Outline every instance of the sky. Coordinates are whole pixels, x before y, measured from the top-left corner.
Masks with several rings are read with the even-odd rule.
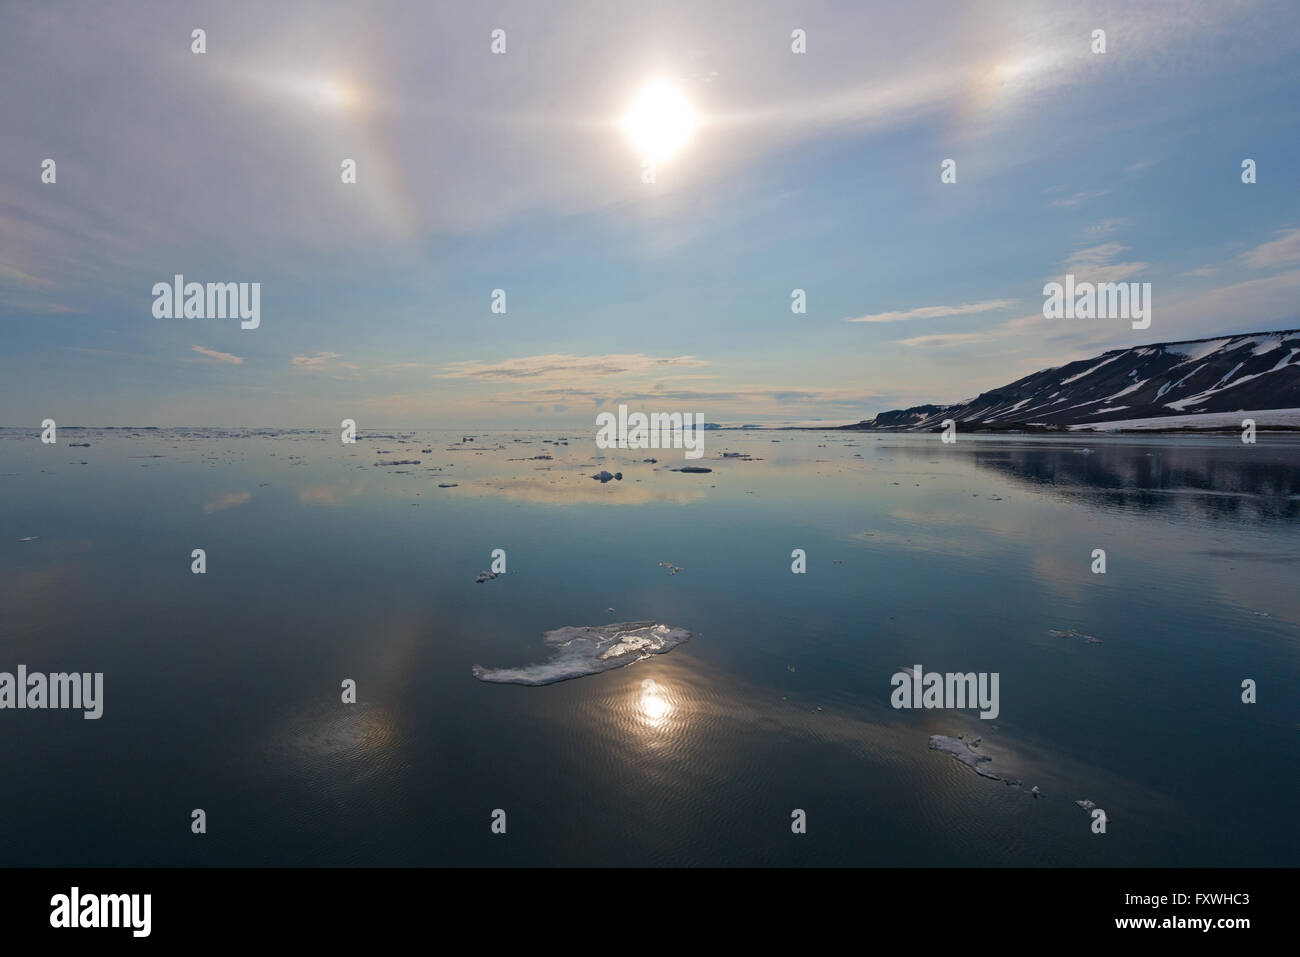
[[[1041,369],[1136,344],[1300,327],[1300,7],[1293,2],[1065,3],[846,2],[192,3],[107,2],[7,5],[0,18],[0,424],[334,427],[345,417],[365,428],[592,428],[596,411],[614,407],[695,414],[720,423],[853,422],[894,407],[959,401]],[[1081,280],[1151,283],[1152,326],[1137,331],[1124,319],[1044,319],[1042,286],[1069,273]],[[640,93],[656,81],[675,89],[698,120],[684,144],[644,181],[643,155],[622,122]],[[260,283],[258,328],[223,318],[156,318],[153,286],[184,281]],[[1242,160],[1255,160],[1256,183],[1242,183]],[[806,313],[791,311],[794,289],[804,290]],[[505,313],[492,311],[494,290],[505,291]],[[204,30],[205,53],[193,52],[193,30]],[[55,160],[55,182],[43,182],[44,160]],[[956,182],[940,181],[951,158]]]

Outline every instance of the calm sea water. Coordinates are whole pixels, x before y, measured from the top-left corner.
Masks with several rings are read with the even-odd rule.
[[[33,430],[0,430],[0,670],[104,672],[104,717],[57,711],[0,711],[0,865],[435,865],[439,864],[1300,865],[1294,798],[1300,775],[1300,440],[1266,437],[1248,447],[1234,437],[966,438],[803,432],[706,434],[706,474],[677,474],[681,452],[595,452],[590,433],[370,434],[345,447],[336,432],[60,431],[60,445],[42,446]],[[544,630],[643,618],[690,629],[691,642],[626,668],[543,687],[483,684],[470,669],[544,661]],[[1001,714],[989,722],[972,711],[893,710],[890,675],[914,663],[935,671],[998,672]],[[1020,789],[981,777],[928,744],[930,734],[981,736],[990,771],[1025,782]],[[1092,800],[1109,815],[1108,833],[1095,836],[1077,800]],[[507,550],[507,575],[476,585],[495,547]],[[190,833],[191,809],[205,809],[209,833]],[[192,549],[206,549],[207,575],[190,573]],[[792,549],[807,551],[807,574],[791,574]],[[1258,682],[1258,704],[1241,703],[1243,679]],[[807,834],[791,834],[792,810],[807,812]],[[1106,549],[1107,574],[1091,573],[1093,549]],[[345,678],[357,682],[357,704],[339,701]],[[490,832],[493,809],[506,811],[506,835]],[[602,467],[625,477],[605,485],[587,477]],[[378,460],[420,459],[420,465],[377,467]]]

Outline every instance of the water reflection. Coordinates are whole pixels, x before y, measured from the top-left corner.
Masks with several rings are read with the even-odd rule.
[[[661,727],[672,708],[662,688],[652,679],[648,678],[641,681],[641,693],[639,706],[644,725],[654,728]]]
[[[1300,519],[1300,444],[1292,439],[1261,438],[1257,445],[1244,445],[1237,439],[1193,438],[1130,440],[1107,438],[1080,439],[1063,445],[1033,442],[995,444],[973,441],[958,446],[978,469],[997,473],[1034,490],[1087,504],[1129,510],[1180,512],[1199,519],[1259,522],[1288,522]],[[933,460],[933,450],[917,445],[897,447],[896,451],[911,458]]]
[[[1300,781],[1293,702],[1300,684],[1300,591],[1294,588],[1300,503],[1300,442],[1262,436],[1258,445],[1194,437],[969,437],[945,447],[935,437],[808,433],[708,435],[704,474],[673,473],[639,453],[598,454],[589,437],[521,434],[463,442],[460,433],[366,436],[360,447],[340,445],[336,432],[92,434],[75,456],[0,429],[0,632],[11,664],[104,671],[109,678],[105,722],[57,721],[33,713],[0,722],[0,750],[43,773],[0,778],[0,805],[47,810],[0,829],[0,851],[18,864],[80,863],[94,841],[97,865],[176,861],[175,840],[158,830],[152,802],[189,782],[247,816],[205,845],[205,864],[876,864],[1293,865],[1300,857],[1289,798]],[[543,688],[475,682],[473,663],[537,660],[537,636],[550,629],[616,620],[663,620],[695,636],[669,655]],[[931,669],[1001,673],[1004,711],[995,723],[950,711],[894,711],[889,675],[917,661]],[[979,734],[999,773],[1042,786],[1042,798],[980,777],[926,745],[930,734]],[[76,831],[76,821],[101,821],[99,802],[76,783],[93,777],[120,798],[121,817],[111,836]],[[821,844],[792,844],[782,824],[792,807],[810,807],[835,833]],[[487,842],[483,808],[519,808],[528,840]],[[1078,799],[1103,805],[1133,840],[1089,840]],[[1252,710],[1240,704],[1238,680],[1263,675],[1272,691]],[[496,546],[509,551],[509,574],[475,585]],[[210,577],[189,574],[193,546],[220,558]],[[807,574],[790,574],[793,547],[807,550]],[[344,677],[357,679],[357,705],[339,701]],[[1095,547],[1108,551],[1109,574],[1090,571]],[[599,468],[624,472],[623,482],[592,481]]]

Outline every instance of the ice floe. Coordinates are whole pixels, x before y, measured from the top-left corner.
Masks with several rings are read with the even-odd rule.
[[[990,757],[977,753],[961,739],[943,735],[931,735],[929,741],[930,750],[937,750],[950,754],[957,760],[970,767],[982,776],[994,780],[1002,780],[1001,776],[980,767],[980,763],[992,761]]]
[[[1088,643],[1100,643],[1101,639],[1082,633],[1075,629],[1067,630],[1049,630],[1049,634],[1056,637],[1081,639]]]
[[[684,629],[650,621],[615,623],[597,626],[568,626],[543,633],[543,642],[554,651],[550,661],[516,668],[491,669],[476,664],[472,668],[473,677],[486,682],[539,686],[602,672],[632,664],[656,654],[662,654],[689,640],[692,634]]]

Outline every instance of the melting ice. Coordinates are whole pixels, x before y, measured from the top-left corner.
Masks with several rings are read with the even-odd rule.
[[[474,664],[472,671],[474,677],[487,682],[540,686],[622,667],[656,654],[664,654],[691,637],[688,631],[660,623],[642,621],[615,623],[597,626],[568,626],[543,633],[543,640],[554,652],[550,660],[544,663],[514,668],[491,669]]]
[[[940,735],[931,735],[929,745],[930,749],[949,753],[960,762],[969,766],[981,776],[995,780],[1001,780],[1001,776],[980,767],[980,763],[992,760],[987,756],[978,754],[961,739]]]

